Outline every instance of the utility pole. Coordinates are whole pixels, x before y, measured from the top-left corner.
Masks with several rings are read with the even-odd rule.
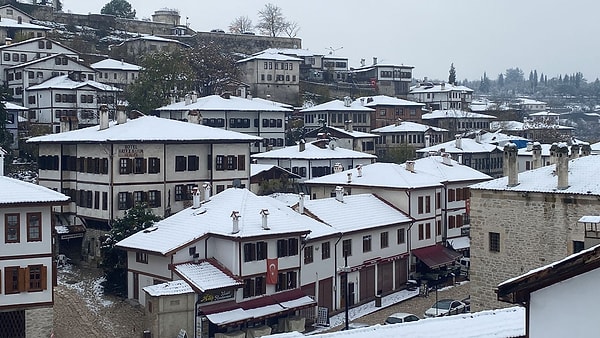
[[[349,330],[349,302],[350,296],[349,298],[348,279],[348,275],[349,269],[347,261],[347,252],[344,252],[345,266],[344,265],[345,282],[344,280],[345,286],[345,330]]]

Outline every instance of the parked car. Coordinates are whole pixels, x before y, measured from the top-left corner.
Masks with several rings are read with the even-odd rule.
[[[460,301],[451,299],[442,299],[437,302],[423,314],[425,318],[431,318],[436,317],[453,315],[466,312],[466,304]]]
[[[460,301],[465,304],[465,312],[470,312],[470,295]]]
[[[403,323],[407,322],[418,321],[420,318],[413,314],[407,313],[395,313],[391,315],[385,320],[383,324],[392,324]]]
[[[209,32],[218,33],[225,33],[225,31],[221,29],[213,29]]]
[[[348,324],[348,330],[351,330],[361,328],[368,327],[371,325],[364,323],[355,323],[353,322]],[[340,329],[343,331],[346,330],[345,326],[344,328]]]

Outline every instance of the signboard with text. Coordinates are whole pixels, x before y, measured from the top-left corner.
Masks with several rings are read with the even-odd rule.
[[[138,157],[143,157],[143,149],[138,149],[138,145],[123,145],[118,147],[118,157],[131,157],[135,158]]]

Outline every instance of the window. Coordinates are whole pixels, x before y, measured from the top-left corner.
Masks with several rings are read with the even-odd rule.
[[[185,171],[186,169],[186,165],[187,161],[185,156],[176,156],[175,159],[175,170],[176,172]]]
[[[424,224],[420,223],[422,224],[419,224],[418,231],[418,238],[419,240],[423,240],[424,238]]]
[[[256,244],[254,243],[245,243],[244,246],[244,262],[256,261]]]
[[[247,298],[252,297],[256,294],[254,294],[255,290],[255,283],[254,279],[249,278],[244,280],[243,297],[243,298]]]
[[[199,158],[198,156],[190,155],[187,159],[188,164],[187,162],[188,171],[195,171],[199,170]]]
[[[423,206],[424,206],[423,197],[424,196],[419,196],[418,199],[418,214],[422,214],[424,209]]]
[[[18,243],[20,240],[20,216],[17,212],[16,214],[5,214],[5,243]]]
[[[148,264],[148,257],[147,253],[141,252],[136,252],[136,262],[146,264]]]
[[[322,260],[329,259],[330,257],[330,242],[323,242],[321,246],[321,252],[322,256],[321,258]]]
[[[155,208],[161,206],[161,202],[160,191],[156,190],[152,190],[148,192],[148,203],[149,207]]]
[[[389,236],[388,232],[382,232],[380,235],[380,247],[383,248],[387,248],[389,245]]]
[[[102,210],[107,210],[108,206],[108,193],[106,192],[102,192]]]
[[[256,260],[263,260],[267,259],[267,242],[262,241],[256,243]]]
[[[494,252],[500,252],[500,234],[495,232],[489,232],[489,251]]]
[[[238,155],[237,158],[237,170],[245,170],[245,155]]]
[[[11,294],[18,293],[25,290],[24,281],[23,277],[21,281],[19,278],[19,271],[22,270],[18,267],[11,266],[4,268],[5,294]]]
[[[308,264],[312,263],[314,259],[313,254],[313,247],[312,245],[310,246],[306,246],[304,249],[304,264]]]
[[[352,254],[352,240],[350,239],[346,239],[348,240],[344,240],[342,244],[342,251],[344,256],[351,256]]]
[[[430,196],[426,196],[425,199],[425,211],[426,213],[430,213],[431,211],[431,198]]]
[[[100,193],[99,191],[95,191],[94,194],[94,209],[97,209],[97,211],[100,207]]]
[[[452,229],[456,227],[455,222],[455,216],[449,216],[448,219],[448,228],[451,229]]]
[[[10,53],[4,53],[3,56],[4,61],[10,61],[11,58]]]
[[[152,173],[151,174],[160,172],[160,160],[159,158],[151,157],[148,160],[148,173]]]
[[[127,192],[119,192],[118,195],[118,209],[121,210],[126,210],[130,208],[131,198],[130,199],[130,194]]]
[[[397,244],[404,244],[405,242],[405,229],[403,228],[401,228],[397,230]]]
[[[29,284],[26,286],[28,292],[43,291],[42,290],[46,289],[46,273],[47,269],[42,265],[30,265],[25,269],[25,273],[29,276],[28,277],[25,282]]]
[[[221,171],[224,170],[224,160],[225,156],[223,155],[217,155],[215,161],[216,161],[215,165],[217,170]]]
[[[37,241],[42,241],[41,222],[41,213],[27,213],[27,242]]]
[[[441,236],[442,232],[442,227],[441,222],[442,221],[438,220],[436,222],[436,236]]]
[[[235,170],[237,166],[237,163],[236,156],[232,155],[228,155],[227,158],[227,170]]]
[[[146,170],[146,160],[143,158],[135,158],[134,161],[134,173],[137,174],[144,174]]]
[[[430,239],[431,237],[431,223],[426,223],[425,226],[426,235],[425,236],[426,239]]]
[[[134,191],[133,194],[133,203],[136,205],[141,204],[146,201],[145,194],[143,191]]]
[[[297,272],[295,271],[290,271],[288,272],[283,272],[278,274],[278,278],[276,286],[276,291],[281,291],[289,289],[293,289],[296,288],[297,284]]]
[[[577,253],[583,250],[584,250],[584,242],[582,241],[573,241],[573,253]]]
[[[370,252],[371,250],[371,235],[365,235],[367,236],[363,236],[363,252]]]
[[[290,238],[288,239],[281,239],[277,241],[277,257],[280,257],[293,256],[298,254],[298,239],[294,238]]]
[[[179,201],[184,200],[185,194],[185,185],[176,185],[175,188],[175,201]]]
[[[119,163],[119,173],[122,174],[130,174],[132,171],[132,160],[129,158],[120,158]]]
[[[452,202],[455,201],[455,190],[453,189],[448,189],[448,202]]]

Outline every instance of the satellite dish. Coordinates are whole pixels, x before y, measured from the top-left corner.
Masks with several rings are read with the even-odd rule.
[[[237,178],[233,180],[232,186],[235,188],[240,188],[242,187],[241,180]]]

